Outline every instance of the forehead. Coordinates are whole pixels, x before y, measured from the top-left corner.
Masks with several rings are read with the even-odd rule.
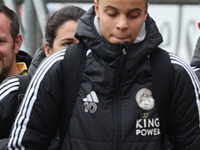
[[[0,13],[0,27],[1,33],[4,32],[2,33],[9,32],[10,34],[10,21],[8,17],[3,13]]]
[[[120,10],[123,9],[121,10],[134,9],[138,8],[141,9],[139,8],[143,9],[145,5],[147,0],[98,0],[99,2],[100,7],[102,6],[104,8],[110,7],[111,8],[116,8]]]
[[[1,24],[10,23],[10,20],[9,19],[4,13],[0,12],[0,22]]]
[[[77,26],[77,22],[72,20],[68,20],[70,21],[67,21],[60,26],[57,31],[57,36],[59,36],[59,35],[68,33],[68,35],[71,34],[73,34],[73,37]]]
[[[71,40],[75,39],[74,35],[76,30],[77,24],[77,22],[73,21],[69,20],[71,21],[66,21],[64,24],[59,27],[56,33],[56,36],[54,40],[55,42],[59,42],[59,43],[67,40]]]
[[[147,2],[149,0],[139,0],[142,1]],[[97,0],[98,2],[103,1],[105,0]],[[121,0],[123,2],[126,0]],[[108,1],[110,0],[106,0],[104,1]]]

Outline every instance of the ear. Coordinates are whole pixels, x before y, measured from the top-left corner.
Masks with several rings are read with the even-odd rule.
[[[144,21],[145,21],[148,15],[148,7],[149,5],[148,2],[145,8],[145,11],[144,14],[145,12],[144,16],[145,14]]]
[[[48,42],[45,42],[44,50],[45,54],[47,57],[51,55],[51,49]]]
[[[99,16],[99,2],[96,0],[94,0],[95,8],[95,12],[97,17],[99,18],[100,14]]]
[[[15,43],[14,48],[14,52],[17,54],[19,51],[22,44],[23,39],[21,34],[18,34],[15,41],[13,42],[15,42],[14,45]]]

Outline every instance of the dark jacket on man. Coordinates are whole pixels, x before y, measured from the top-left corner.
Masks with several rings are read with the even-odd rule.
[[[95,13],[92,7],[80,20],[77,29],[76,36],[80,42],[84,42],[88,48],[84,70],[79,91],[69,125],[68,131],[65,136],[62,146],[62,150],[79,150],[112,150],[159,150],[163,149],[162,144],[163,139],[160,133],[160,124],[157,107],[153,100],[150,102],[152,107],[147,109],[139,103],[148,98],[155,98],[150,94],[153,92],[152,74],[152,70],[149,58],[150,54],[157,49],[162,40],[162,38],[152,18],[148,16],[146,22],[146,36],[144,40],[138,43],[134,43],[114,44],[107,41],[97,32],[97,28],[94,24]],[[65,91],[62,87],[63,82],[62,77],[62,68],[65,51],[63,50],[53,54],[41,64],[37,71],[27,92],[27,96],[24,100],[16,121],[9,145],[9,149],[18,148],[25,148],[26,150],[37,149],[46,149],[55,135],[59,126],[59,122],[65,121],[66,118],[61,116],[62,109],[67,108],[63,106],[62,97]],[[196,150],[200,148],[200,140],[199,117],[197,103],[199,104],[199,90],[194,78],[194,74],[189,66],[177,56],[170,54],[170,57],[173,70],[173,92],[169,110],[170,121],[169,124],[170,135],[168,135],[173,145],[175,150]],[[79,51],[84,50],[80,46]]]

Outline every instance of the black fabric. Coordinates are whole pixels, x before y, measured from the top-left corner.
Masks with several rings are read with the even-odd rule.
[[[10,133],[12,125],[14,121],[18,111],[17,111],[20,107],[20,105],[24,96],[26,90],[30,80],[30,77],[27,75],[16,75],[16,76],[19,80],[20,84],[19,88],[16,94],[16,96],[14,100],[14,106],[13,106],[11,111],[13,112],[12,115],[9,113],[7,113],[11,115],[12,116],[5,116],[6,119],[7,117],[6,121],[7,127],[6,125],[5,133],[3,133],[6,138],[0,139],[0,150],[1,150],[5,149],[8,143],[7,143],[9,139],[8,137]],[[5,101],[9,103],[8,104],[3,106],[8,106],[10,107],[5,107],[8,109],[12,108],[9,105],[13,105],[13,103],[10,103],[10,101]]]
[[[152,71],[153,79],[153,91],[157,91],[152,93],[157,100],[158,101],[155,101],[159,114],[161,125],[161,133],[163,140],[161,141],[165,141],[164,138],[166,138],[167,134],[169,135],[170,133],[170,129],[168,129],[169,125],[169,118],[170,100],[172,99],[173,85],[173,74],[172,67],[169,56],[169,53],[165,51],[158,48],[158,49],[151,54],[150,58]]]
[[[87,53],[83,76],[73,112],[62,148],[67,149],[75,150],[79,149],[84,150],[92,149],[99,150],[97,149],[109,150],[119,146],[122,150],[150,150],[158,150],[162,149],[161,145],[160,122],[156,105],[152,109],[148,111],[149,114],[147,119],[152,119],[157,121],[156,129],[158,132],[152,134],[147,132],[148,136],[136,135],[134,131],[138,130],[142,132],[140,125],[136,126],[135,121],[145,120],[143,114],[147,111],[137,104],[136,97],[140,89],[147,88],[153,93],[152,72],[149,56],[158,46],[162,40],[155,23],[149,16],[146,21],[146,36],[144,41],[135,44],[131,43],[125,43],[121,45],[114,43],[104,42],[103,37],[98,36],[93,26],[93,18],[95,12],[89,10],[83,18],[79,20],[78,34],[80,41],[83,40],[89,50],[90,48],[92,53]],[[45,63],[52,62],[52,67],[46,70],[45,78],[41,79],[39,74],[43,72],[42,67],[37,74],[39,78],[34,81],[41,83],[39,87],[35,88],[33,84],[33,89],[36,95],[30,93],[30,98],[25,100],[29,103],[33,98],[36,99],[32,108],[30,116],[25,117],[30,120],[28,124],[20,124],[13,133],[26,127],[25,134],[15,135],[16,142],[21,144],[28,149],[45,149],[49,145],[50,141],[56,133],[59,119],[66,119],[66,117],[61,116],[61,112],[64,106],[62,99],[62,88],[61,83],[63,83],[61,75],[62,71],[62,64],[64,53],[56,53],[46,59]],[[171,121],[170,128],[173,134],[175,140],[173,144],[177,150],[187,150],[194,149],[200,145],[199,141],[200,137],[198,122],[199,117],[196,102],[197,98],[194,91],[195,87],[192,83],[189,75],[186,69],[177,64],[179,60],[170,55],[173,67],[174,89],[175,89],[172,100],[172,104],[170,108],[169,113],[173,115],[170,119]],[[92,114],[85,109],[84,100],[93,90],[98,97],[99,101],[97,111]],[[114,85],[121,84],[121,89],[120,93],[115,93],[119,88]],[[11,140],[11,146],[20,148]],[[122,67],[119,63],[124,57],[125,57]],[[124,70],[123,76],[119,76],[120,70]],[[74,86],[72,83],[71,88],[70,90],[74,90]],[[56,59],[54,64],[52,61],[52,57]],[[68,73],[74,75],[70,69]],[[188,71],[192,70],[188,66]],[[74,62],[78,63],[77,58]],[[123,49],[126,53],[122,53]],[[119,83],[122,79],[123,83]],[[47,105],[48,103],[48,107],[42,107]],[[68,92],[66,89],[64,92]]]
[[[27,88],[30,81],[30,77],[27,75],[17,75],[17,77],[18,77],[20,82],[20,86],[18,92],[18,100],[22,100],[26,91]]]
[[[172,67],[169,56],[168,52],[164,51],[159,48],[153,52],[150,57],[150,60],[152,69],[153,77],[153,81],[154,93],[155,98],[159,100],[160,101],[156,101],[156,103],[159,114],[161,121],[161,132],[163,140],[163,141],[167,141],[163,139],[166,138],[166,134],[170,132],[168,129],[169,115],[168,111],[170,107],[170,101],[172,93],[173,76]],[[68,101],[63,102],[65,103],[64,107],[66,106],[68,107],[62,110],[66,110],[63,114],[66,118],[61,130],[61,136],[60,138],[62,143],[64,137],[67,132],[69,121],[73,111],[73,109],[78,91],[81,78],[85,61],[85,51],[79,50],[80,47],[84,49],[87,49],[82,47],[85,45],[83,43],[81,47],[79,43],[77,45],[68,48],[63,63],[66,68],[63,68],[64,76],[68,76],[62,79],[66,79],[63,86],[66,85],[63,89],[65,89],[65,93],[64,99],[68,99]],[[76,75],[77,76],[72,76],[72,75]],[[76,84],[73,83],[78,83]]]
[[[63,62],[63,79],[64,83],[63,88],[65,91],[63,92],[64,96],[63,100],[65,100],[63,103],[63,111],[61,119],[60,138],[61,145],[62,145],[63,139],[67,131],[69,123],[73,110],[74,104],[75,106],[76,99],[80,85],[80,81],[82,76],[82,74],[84,67],[85,61],[86,47],[84,43],[82,42],[75,44],[69,46],[66,51],[65,56],[65,58]],[[66,118],[63,122],[63,119],[62,118]],[[67,102],[66,100],[67,98]]]
[[[28,69],[31,63],[32,59],[32,58],[29,54],[21,50],[20,50],[16,56],[16,61],[19,62],[25,62],[27,66]]]

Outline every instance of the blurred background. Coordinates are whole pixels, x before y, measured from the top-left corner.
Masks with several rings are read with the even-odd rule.
[[[197,40],[200,35],[200,31],[198,28],[198,22],[200,22],[200,0],[150,0],[149,11],[150,16],[152,16],[156,22],[160,31],[163,36],[164,42],[159,46],[165,49],[178,55],[188,62],[190,62]],[[20,19],[21,27],[20,31],[23,36],[23,42],[21,50],[28,52],[29,54],[33,56],[37,48],[44,44],[44,35],[45,21],[47,14],[53,12],[58,9],[64,6],[69,5],[75,5],[87,10],[93,5],[93,0],[0,0],[0,4],[1,2],[13,10],[17,13]]]

